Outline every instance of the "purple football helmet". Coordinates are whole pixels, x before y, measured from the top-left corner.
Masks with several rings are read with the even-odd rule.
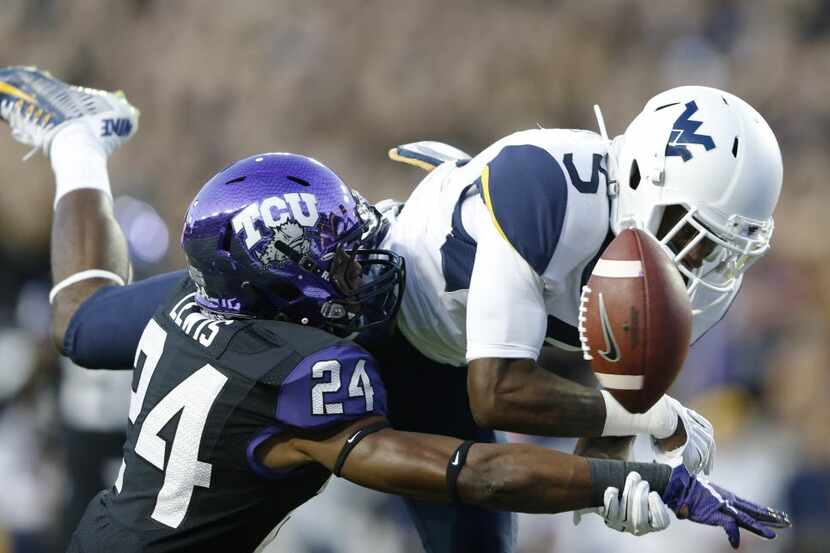
[[[390,251],[371,249],[379,240],[383,225],[378,212],[358,194],[349,189],[335,173],[314,159],[289,153],[265,153],[240,160],[223,169],[205,184],[189,207],[182,234],[182,245],[186,254],[189,273],[197,287],[196,302],[207,310],[223,316],[273,318],[320,327],[341,334],[355,332],[390,321],[397,312],[404,291],[404,260]]]

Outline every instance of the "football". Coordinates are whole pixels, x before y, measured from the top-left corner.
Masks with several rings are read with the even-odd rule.
[[[680,371],[688,353],[692,323],[691,305],[681,275],[653,237],[638,229],[625,229],[610,243],[597,262],[587,284],[583,287],[580,305],[579,329],[584,358],[590,361],[592,369],[600,384],[606,389],[630,412],[644,413],[665,393]]]

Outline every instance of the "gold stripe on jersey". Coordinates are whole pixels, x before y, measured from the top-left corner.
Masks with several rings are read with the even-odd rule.
[[[491,199],[489,187],[489,180],[490,170],[489,165],[485,165],[482,171],[480,180],[482,185],[482,190],[485,203],[495,226],[500,235],[509,243],[511,243],[499,223],[494,210]]]
[[[400,162],[414,166],[429,172],[435,169],[436,165],[427,162],[413,157],[409,157],[401,155],[399,149],[397,147],[389,149],[388,156],[391,160]]]

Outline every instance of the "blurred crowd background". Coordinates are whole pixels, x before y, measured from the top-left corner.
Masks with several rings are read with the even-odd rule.
[[[141,131],[110,163],[118,217],[128,236],[138,278],[182,266],[177,240],[184,209],[201,184],[230,161],[261,151],[292,151],[319,158],[370,199],[406,198],[422,174],[385,159],[389,146],[420,139],[440,139],[473,153],[511,131],[537,126],[597,129],[591,105],[601,104],[610,134],[620,134],[650,96],[679,84],[706,84],[726,89],[748,100],[768,119],[782,146],[785,176],[772,252],[751,271],[729,317],[695,346],[673,393],[714,422],[719,447],[713,478],[754,499],[789,509],[796,525],[773,543],[745,536],[742,552],[830,552],[830,372],[827,368],[830,315],[830,218],[823,213],[830,201],[830,0],[589,1],[497,0],[298,0],[221,2],[141,0],[0,0],[0,65],[35,64],[70,82],[123,91],[142,112]],[[25,149],[0,129],[0,400],[0,552],[59,552],[92,492],[111,483],[118,463],[129,392],[129,374],[86,372],[57,358],[48,344],[49,235],[53,188],[48,161],[40,155],[22,164]],[[421,547],[398,499],[336,481],[290,520],[269,550],[298,553],[417,552]],[[636,539],[609,531],[595,515],[575,528],[567,515],[520,517],[520,553],[670,550],[674,553],[729,551],[723,532],[676,520],[667,532]],[[549,446],[570,449],[572,441],[547,441]]]

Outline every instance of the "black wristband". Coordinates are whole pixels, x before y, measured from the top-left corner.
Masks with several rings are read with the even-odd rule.
[[[339,453],[332,471],[334,475],[339,477],[341,473],[343,465],[353,448],[363,439],[367,436],[382,429],[389,427],[390,423],[386,420],[381,420],[360,429],[356,431],[347,439]]]
[[[643,480],[647,481],[651,490],[657,492],[662,495],[671,476],[672,468],[667,465],[656,463],[645,463],[627,462],[616,460],[588,459],[592,483],[591,498],[593,506],[602,506],[604,502],[604,492],[609,487],[616,487],[622,494],[625,484],[625,480],[630,472],[638,472]]]
[[[469,440],[461,443],[450,458],[447,466],[446,477],[449,498],[452,503],[458,503],[459,501],[457,486],[457,481],[461,470],[465,464],[469,448],[476,442]]]

